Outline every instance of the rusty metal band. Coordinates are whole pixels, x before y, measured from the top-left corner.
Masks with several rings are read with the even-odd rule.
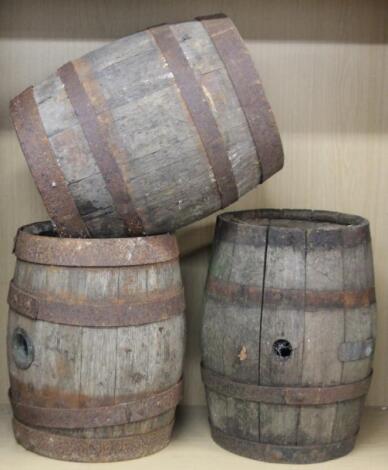
[[[161,450],[169,444],[174,423],[174,421],[163,427],[147,433],[131,435],[123,437],[111,438],[84,438],[67,436],[58,434],[42,429],[36,429],[25,425],[14,418],[13,421],[13,428],[16,440],[20,444],[27,449],[44,456],[56,459],[80,462],[109,462],[133,459],[149,455]]]
[[[126,225],[130,233],[142,233],[144,229],[142,221],[129,195],[127,186],[125,182],[117,162],[110,150],[104,137],[104,130],[98,119],[92,103],[81,82],[74,66],[72,62],[68,62],[57,71],[58,75],[63,83],[68,97],[77,117],[94,158],[104,180],[107,188],[112,198],[115,209]]]
[[[56,226],[59,233],[65,236],[73,236],[84,237],[88,235],[87,227],[83,221],[60,168],[57,162],[44,128],[34,96],[32,86],[11,101],[10,112],[18,138],[30,170],[48,212]]]
[[[329,309],[352,309],[369,307],[376,302],[375,292],[375,288],[368,288],[355,291],[346,290],[344,291],[326,291],[287,289],[264,288],[264,298],[263,292],[261,287],[246,285],[209,277],[206,289],[207,294],[218,301],[239,304],[247,307],[260,305],[263,298],[264,308],[289,308],[310,310]]]
[[[262,386],[237,382],[227,377],[218,374],[206,368],[202,367],[202,379],[205,385],[211,390],[226,396],[242,400],[271,404],[291,405],[300,406],[305,405],[309,406],[330,404],[360,398],[367,394],[370,385],[372,374],[363,380],[355,383],[324,387],[299,387],[277,386]]]
[[[160,392],[156,392],[151,395],[135,398],[131,401],[110,406],[77,408],[52,408],[38,407],[22,402],[13,401],[11,392],[10,397],[14,415],[18,420],[26,424],[38,427],[65,429],[90,428],[128,424],[152,418],[160,415],[176,407],[182,398],[183,390],[183,382],[182,380],[170,388]]]
[[[155,294],[146,294],[142,302],[121,302],[112,300],[112,303],[102,303],[96,304],[64,302],[60,302],[51,298],[46,298],[35,296],[19,288],[11,281],[8,297],[8,303],[11,309],[19,314],[34,320],[44,321],[63,325],[93,327],[119,327],[136,326],[163,321],[183,313],[185,309],[185,303],[183,289],[166,290]]]
[[[212,40],[221,60],[224,64],[246,118],[256,149],[261,168],[261,183],[267,179],[282,168],[284,163],[284,158],[281,140],[271,108],[266,98],[260,78],[242,38],[231,20],[227,17],[218,15],[199,19]]]
[[[136,266],[160,263],[171,261],[179,258],[179,251],[175,236],[171,234],[153,235],[154,236],[102,239],[82,239],[60,238],[53,236],[45,236],[47,230],[50,234],[53,228],[49,222],[43,222],[22,227],[17,234],[14,251],[17,258],[21,260],[37,264],[58,266],[101,267]]]
[[[265,235],[267,226],[270,226],[268,245],[278,247],[307,245],[308,249],[352,248],[361,244],[369,244],[371,239],[368,221],[362,217],[329,211],[260,209],[225,213],[218,216],[217,221],[216,239],[228,242],[260,247],[266,246],[267,240]],[[316,224],[316,228],[307,229],[296,227],[271,226],[272,219],[297,220],[311,222]],[[338,224],[337,228],[327,228],[320,226],[321,222],[326,223]],[[305,234],[306,241],[302,235]]]
[[[357,435],[347,439],[329,444],[298,446],[280,445],[264,443],[242,439],[225,433],[211,424],[211,429],[212,437],[215,442],[225,449],[236,454],[253,459],[273,463],[282,463],[305,464],[322,462],[340,457],[349,453],[354,447]]]
[[[176,84],[187,107],[205,150],[211,167],[213,171],[221,201],[222,207],[226,207],[238,199],[238,192],[236,183],[228,156],[224,140],[207,100],[205,94],[170,27],[167,25],[162,25],[149,30],[166,61],[170,70],[174,76]]]

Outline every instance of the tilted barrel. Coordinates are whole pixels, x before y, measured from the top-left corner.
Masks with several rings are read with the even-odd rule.
[[[17,264],[9,292],[8,357],[10,380],[10,395],[14,416],[14,430],[17,441],[26,448],[43,455],[59,459],[81,461],[113,461],[140,457],[157,451],[168,444],[174,420],[175,410],[182,393],[182,366],[184,351],[184,302],[176,240],[172,235],[119,239],[61,239],[54,235],[52,223],[44,222],[23,227],[17,234],[15,249]]]
[[[118,40],[65,65],[43,82],[25,91],[11,101],[11,115],[26,159],[49,214],[61,235],[98,237],[164,233],[193,222],[231,203],[279,170],[283,164],[282,146],[272,113],[253,63],[241,37],[230,19],[220,16],[172,25],[162,25]]]
[[[371,365],[374,348],[376,315],[372,253],[368,222],[361,217],[322,211],[274,210],[258,210],[224,214],[218,218],[212,258],[207,281],[202,337],[203,377],[206,388],[212,435],[216,442],[230,451],[255,459],[274,462],[310,463],[323,461],[344,455],[353,448],[360,423],[360,415],[371,377]]]

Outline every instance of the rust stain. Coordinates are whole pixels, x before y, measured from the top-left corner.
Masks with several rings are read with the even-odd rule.
[[[135,266],[165,262],[179,258],[179,251],[175,236],[171,234],[154,235],[146,237],[139,237],[95,239],[61,238],[56,237],[53,225],[48,222],[42,222],[21,227],[18,232],[15,245],[15,253],[18,259],[39,264],[62,266],[102,267]],[[47,236],[48,227],[51,227],[51,231],[54,236]]]

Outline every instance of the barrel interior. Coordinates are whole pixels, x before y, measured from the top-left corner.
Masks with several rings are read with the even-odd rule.
[[[345,455],[353,448],[359,427],[362,408],[371,378],[376,325],[376,310],[371,242],[368,222],[362,217],[325,211],[264,209],[223,214],[218,218],[206,289],[202,339],[203,378],[206,388],[212,435],[216,442],[233,452],[259,460],[288,463],[311,463],[325,461]]]

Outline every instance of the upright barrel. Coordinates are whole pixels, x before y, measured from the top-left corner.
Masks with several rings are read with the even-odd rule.
[[[173,235],[118,239],[61,239],[56,236],[51,223],[42,222],[20,228],[16,239],[15,252],[17,259],[15,273],[9,289],[8,358],[10,381],[10,395],[14,416],[13,424],[16,439],[22,446],[39,454],[58,459],[91,462],[103,462],[136,458],[156,452],[168,444],[174,421],[175,409],[182,395],[182,368],[185,335],[184,302],[176,241]]]
[[[270,106],[267,101],[258,75],[244,43],[230,18],[219,16],[171,25],[158,26],[118,40],[65,65],[41,83],[24,91],[11,101],[11,115],[26,159],[49,214],[61,235],[68,236],[115,237],[169,232],[206,216],[231,203],[279,170],[283,165],[282,146]]]
[[[374,348],[376,311],[371,243],[368,222],[361,217],[324,211],[282,210],[259,210],[231,213],[218,216],[213,253],[207,281],[202,337],[203,379],[206,390],[213,439],[224,448],[247,457],[271,462],[308,463],[320,462],[342,456],[353,449],[360,424],[360,415],[371,378],[371,365]]]

